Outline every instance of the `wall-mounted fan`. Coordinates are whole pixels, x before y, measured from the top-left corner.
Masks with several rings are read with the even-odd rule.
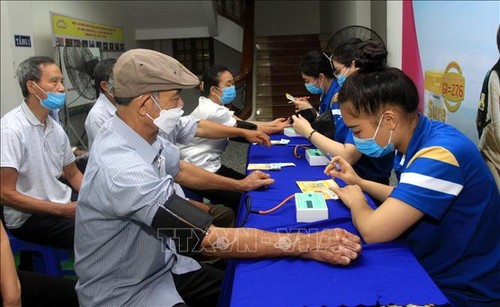
[[[358,38],[364,41],[371,39],[378,42],[382,42],[385,46],[385,44],[381,37],[373,30],[369,28],[363,26],[357,25],[352,25],[354,26],[349,26],[341,29],[332,34],[329,38],[327,43],[326,50],[331,53],[341,44],[347,40],[353,38]]]
[[[99,60],[99,58],[95,57],[87,47],[70,47],[66,46],[63,50],[63,56],[64,66],[71,83],[80,96],[90,100],[96,99],[96,93],[94,88],[93,75],[93,71]]]

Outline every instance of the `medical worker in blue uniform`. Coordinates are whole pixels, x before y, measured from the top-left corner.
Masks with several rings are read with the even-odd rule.
[[[302,63],[303,75],[307,87],[315,82],[307,82],[309,77],[307,71],[313,71],[312,67],[317,67],[329,72],[333,77],[329,84],[328,94],[324,95],[328,101],[327,106],[331,111],[335,127],[335,134],[332,139],[316,132],[305,118],[298,116],[292,117],[294,121],[293,126],[296,132],[308,138],[314,146],[318,148],[325,154],[340,155],[353,165],[357,173],[363,178],[385,184],[389,184],[389,180],[394,161],[394,153],[383,156],[366,156],[356,149],[352,136],[351,130],[345,125],[336,95],[348,77],[357,70],[355,56],[360,53],[356,51],[379,45],[371,41],[364,42],[356,38],[346,40],[346,41],[338,46],[330,57],[322,56],[313,57],[309,56],[304,59]],[[322,103],[320,103],[320,112],[321,114]],[[385,56],[379,60],[385,61]],[[329,75],[325,71],[324,76]],[[304,63],[308,63],[307,67]]]
[[[453,306],[500,306],[500,241],[499,236],[500,214],[500,196],[493,177],[474,143],[454,127],[438,121],[432,121],[417,112],[419,100],[417,90],[410,78],[397,68],[382,67],[377,59],[385,52],[376,49],[366,50],[365,61],[357,64],[360,69],[348,78],[339,93],[339,102],[344,121],[352,130],[356,147],[365,155],[384,155],[394,151],[406,160],[399,182],[395,187],[388,186],[362,179],[357,175],[347,161],[341,157],[334,157],[324,172],[343,180],[349,185],[335,191],[351,211],[354,224],[366,243],[385,242],[400,238],[407,242],[426,271],[447,297]],[[376,209],[370,208],[362,190],[383,203]]]

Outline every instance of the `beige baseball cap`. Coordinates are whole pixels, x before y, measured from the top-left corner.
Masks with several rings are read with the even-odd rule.
[[[200,81],[197,76],[175,59],[167,55],[153,50],[143,49],[133,49],[126,52],[119,57],[113,69],[114,89],[114,96],[120,98],[134,98],[146,93],[157,91],[163,91],[177,89],[188,89],[198,86]]]

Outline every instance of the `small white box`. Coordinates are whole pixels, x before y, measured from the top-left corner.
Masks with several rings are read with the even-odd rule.
[[[328,165],[331,161],[326,157],[323,154],[319,149],[307,149],[306,152],[306,159],[308,162],[310,166],[317,166]]]
[[[297,133],[296,132],[293,127],[288,127],[284,128],[284,133],[286,136],[293,137],[303,137],[303,136]]]
[[[323,194],[319,193],[296,193],[295,196],[297,222],[313,222],[328,219],[328,208],[325,201]]]

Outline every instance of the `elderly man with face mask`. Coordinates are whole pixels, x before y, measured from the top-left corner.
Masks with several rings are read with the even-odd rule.
[[[199,252],[220,257],[303,257],[345,266],[358,257],[361,248],[359,238],[342,229],[335,229],[309,234],[300,233],[288,234],[271,233],[253,229],[220,228],[212,225],[213,217],[174,193],[174,180],[195,187],[248,190],[269,185],[273,182],[266,174],[258,172],[240,181],[215,175],[179,160],[179,150],[174,145],[158,135],[159,128],[169,133],[178,128],[182,104],[179,94],[180,90],[198,85],[198,79],[175,59],[152,50],[136,49],[125,53],[118,59],[113,71],[114,79],[114,95],[117,102],[117,115],[103,125],[94,143],[80,193],[76,217],[75,242],[76,269],[79,279],[76,289],[82,306],[181,306],[185,303],[196,305],[212,306],[217,303],[223,272],[195,261],[179,253]],[[222,136],[249,136],[247,131],[201,122],[193,122],[190,134],[202,135],[218,133]],[[287,246],[278,243],[287,238]]]
[[[22,62],[17,71],[18,79],[24,98],[20,105],[3,116],[1,120],[1,201],[4,206],[5,223],[11,234],[23,240],[55,247],[73,249],[74,217],[77,204],[71,201],[72,188],[58,180],[63,175],[72,187],[78,192],[83,177],[75,164],[75,157],[71,149],[69,140],[64,130],[49,114],[54,110],[62,108],[65,102],[65,90],[61,71],[52,58],[36,56]]]

